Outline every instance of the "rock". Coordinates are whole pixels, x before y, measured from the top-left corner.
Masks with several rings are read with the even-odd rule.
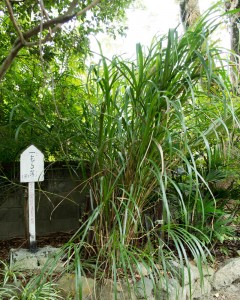
[[[199,270],[197,266],[192,262],[189,263],[188,267],[184,266],[181,266],[181,264],[177,262],[173,261],[170,262],[173,270],[173,276],[177,278],[182,286],[188,285],[190,281],[190,278],[192,283],[200,279],[201,275],[204,277],[207,277],[208,281],[213,276],[214,272],[214,270],[210,267],[204,265],[202,266],[202,270]]]
[[[38,258],[34,256],[28,256],[30,257],[21,258],[21,259],[17,261],[12,265],[14,269],[18,271],[33,270],[39,270],[41,269],[39,265]]]
[[[207,279],[211,279],[213,276],[215,272],[216,271],[212,268],[208,266],[205,266],[205,264],[202,268],[203,276],[206,277],[211,277]]]
[[[234,177],[230,176],[226,178],[215,182],[214,185],[215,189],[219,191],[220,190],[225,191],[229,189],[233,184],[235,180]]]
[[[143,262],[138,262],[136,266],[135,267],[135,271],[140,274],[140,275],[145,277],[149,276],[152,272],[152,269],[148,266],[142,263]]]
[[[199,279],[192,283],[191,290],[191,298],[190,295],[190,289],[189,284],[186,288],[187,295],[189,299],[197,299],[201,300],[203,296],[206,296],[210,294],[212,289],[212,287],[210,283],[206,278],[204,281],[203,286],[201,286],[201,282],[200,279]]]
[[[135,300],[137,299],[130,285],[129,287],[126,282],[118,282],[116,285],[116,287],[114,287],[114,282],[111,280],[107,279],[103,285],[98,289],[98,294],[97,299],[100,300],[115,300],[117,296],[117,299],[122,299],[122,300],[126,299],[131,300]],[[115,294],[116,292],[116,296],[115,298]]]
[[[108,284],[101,286],[98,297],[96,298],[103,300],[114,300],[114,295],[115,297],[114,292],[115,292],[113,286]],[[117,294],[117,291],[116,292]]]
[[[57,284],[58,284],[61,291],[61,295],[66,299],[68,298],[66,297],[73,297],[71,298],[76,299],[80,298],[76,294],[76,278],[75,274],[65,274],[58,280]],[[81,278],[79,282],[79,289],[81,285],[82,287],[82,300],[93,299],[95,299],[95,292],[94,287],[95,289],[96,284],[95,280],[81,276]]]
[[[233,284],[231,285],[224,290],[228,293],[237,293],[235,294],[239,293],[240,289],[239,291],[239,287]]]
[[[181,266],[181,264],[177,262],[173,261],[170,262],[170,263],[173,270],[173,276],[177,278],[182,286],[189,284],[190,278],[192,282],[193,282],[200,278],[199,270],[198,269],[195,265],[191,264],[189,264],[189,268],[188,268],[185,266]]]
[[[142,279],[144,280],[140,280],[136,283],[135,287],[135,291],[137,299],[144,299],[148,300],[153,298],[153,294],[154,282],[150,279],[145,277],[145,278]]]
[[[202,269],[201,271],[199,270],[197,266],[191,263],[189,264],[189,268],[191,276],[191,282],[195,282],[200,279],[200,275],[202,270],[202,273],[203,271]],[[189,281],[189,278],[188,279]]]
[[[215,290],[218,290],[224,287],[229,286],[235,281],[239,279],[240,279],[240,257],[229,260],[225,265],[224,265],[218,269],[215,273],[213,277],[213,286]]]
[[[173,278],[172,278],[168,280],[168,285],[164,279],[164,281],[160,281],[157,283],[157,287],[155,293],[154,291],[155,299],[156,300],[186,300],[187,294],[185,287],[183,288],[182,288],[177,280]]]
[[[31,252],[27,249],[19,248],[21,249],[11,249],[10,252],[10,266],[16,270],[19,271],[34,270],[32,271],[40,270],[46,267],[49,269],[53,267],[54,265],[54,271],[61,271],[63,270],[63,266],[62,262],[56,262],[54,256],[59,250],[59,248],[55,248],[50,246],[45,246],[45,247],[37,249],[37,251],[33,253]],[[51,263],[50,259],[54,261],[54,263]],[[48,266],[44,265],[48,262]]]

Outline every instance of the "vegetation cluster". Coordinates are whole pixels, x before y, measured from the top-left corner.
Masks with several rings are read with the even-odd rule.
[[[239,124],[238,96],[234,92],[228,71],[229,53],[212,42],[210,36],[220,24],[215,7],[200,18],[198,22],[179,37],[177,29],[171,29],[166,36],[155,38],[148,50],[136,45],[136,60],[130,60],[120,57],[113,57],[110,61],[101,53],[99,63],[91,65],[88,70],[78,71],[76,65],[80,62],[76,52],[61,53],[55,61],[51,56],[46,57],[53,77],[43,85],[39,86],[39,66],[34,60],[32,64],[15,65],[2,84],[2,96],[3,106],[1,122],[1,161],[16,159],[19,151],[29,143],[33,143],[48,154],[48,160],[78,160],[80,169],[87,170],[84,184],[89,188],[91,208],[79,229],[68,244],[64,245],[59,256],[67,256],[66,271],[74,271],[78,279],[84,274],[90,274],[100,280],[111,277],[115,283],[122,278],[136,280],[134,266],[141,264],[152,270],[152,281],[167,280],[175,275],[170,261],[178,261],[181,266],[189,266],[189,260],[193,259],[200,270],[203,263],[211,260],[211,251],[214,243],[234,236],[234,224],[239,222],[236,217],[239,210],[237,147]],[[42,274],[33,281],[45,289],[44,278],[48,277]],[[16,299],[43,299],[25,297]],[[40,287],[36,293],[44,292]],[[0,292],[7,293],[4,287]]]

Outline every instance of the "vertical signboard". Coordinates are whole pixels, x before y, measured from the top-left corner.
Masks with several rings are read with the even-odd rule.
[[[20,157],[20,182],[36,182],[43,181],[44,179],[44,154],[33,145],[31,145],[24,151],[22,153]]]
[[[35,214],[35,182],[44,181],[44,156],[42,152],[33,145],[31,145],[24,151],[22,153],[20,157],[20,182],[28,182],[28,205],[29,227],[29,241],[30,251],[36,251],[36,237]]]

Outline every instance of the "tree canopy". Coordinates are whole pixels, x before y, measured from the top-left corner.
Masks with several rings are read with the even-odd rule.
[[[42,1],[13,1],[7,0],[0,3],[0,33],[1,37],[0,44],[0,102],[1,106],[0,113],[1,138],[2,142],[0,146],[0,161],[15,160],[21,150],[30,143],[34,143],[38,146],[45,145],[45,151],[51,153],[61,152],[61,157],[69,149],[69,140],[78,139],[77,130],[72,121],[73,115],[78,119],[81,103],[86,97],[83,83],[85,59],[90,50],[89,43],[90,36],[104,30],[114,35],[123,33],[126,9],[135,0],[93,1],[77,1],[73,0],[57,1],[48,0]]]
[[[37,1],[29,0],[24,1],[18,0],[7,0],[0,3],[0,14],[1,24],[0,29],[1,39],[0,44],[1,48],[0,57],[1,64],[0,71],[0,81],[2,79],[21,49],[25,49],[24,55],[28,55],[34,53],[45,55],[46,57],[53,54],[50,49],[57,47],[62,51],[66,51],[66,47],[74,48],[83,53],[89,50],[87,37],[91,34],[95,34],[104,28],[113,34],[123,31],[124,26],[114,21],[123,20],[125,13],[125,9],[135,0],[116,0],[112,1],[102,0],[85,0],[81,1],[73,0],[56,1],[50,0],[41,0]]]

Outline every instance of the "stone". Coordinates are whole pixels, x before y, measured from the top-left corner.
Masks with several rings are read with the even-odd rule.
[[[190,263],[189,266],[189,268],[191,276],[191,281],[194,282],[198,280],[199,278],[200,280],[200,274],[201,274],[197,266],[192,263]]]
[[[50,246],[45,246],[45,247],[37,249],[37,252],[32,253],[27,249],[11,249],[10,252],[10,267],[18,271],[35,270],[40,270],[44,267],[45,263],[59,251],[59,248],[55,248]],[[59,264],[54,263],[57,267],[57,270],[55,271],[59,271],[63,269],[61,262],[59,262]],[[51,262],[49,265],[53,266],[52,265]]]
[[[218,290],[224,287],[230,286],[233,282],[239,279],[240,279],[240,257],[236,258],[234,258],[230,260],[224,265],[218,269],[215,273],[213,277],[213,286],[215,290]]]
[[[201,275],[204,277],[207,277],[208,281],[212,277],[214,273],[214,269],[208,266],[204,265],[202,266],[202,270],[199,270],[198,268],[192,260],[189,264],[188,267],[184,266],[181,266],[181,264],[177,262],[173,261],[170,262],[173,272],[173,276],[177,278],[182,286],[188,285],[190,281],[190,278],[192,283],[200,279]]]
[[[61,291],[61,295],[66,298],[75,296],[76,291],[75,290],[75,274],[64,274],[56,283],[58,284]]]
[[[163,281],[159,281],[157,284],[156,290],[154,292],[155,300],[186,300],[187,294],[185,287],[183,288],[182,288],[177,280],[173,278],[172,278],[168,280],[168,282],[167,284],[165,280]]]
[[[122,299],[122,300],[126,299],[131,300],[137,300],[137,299],[133,291],[133,290],[132,286],[127,284],[127,282],[118,282],[116,283],[116,287],[114,287],[114,282],[111,280],[108,279],[104,281],[104,285],[103,283],[100,288],[97,289],[97,300],[115,300],[116,298],[117,296],[117,299]],[[116,297],[115,296],[116,293]]]
[[[215,270],[209,266],[204,265],[202,268],[203,275],[204,277],[208,277],[212,278],[215,272]]]
[[[64,274],[57,282],[58,285],[61,292],[61,296],[63,296],[65,300],[68,297],[72,297],[72,298],[77,300],[79,298],[77,294],[76,293],[76,278],[75,274],[71,273],[72,274]],[[82,300],[95,299],[95,291],[96,283],[94,279],[81,276],[81,277],[79,284],[79,288],[81,285],[82,291]]]
[[[99,299],[104,300],[114,300],[115,298],[114,291],[110,288],[107,286],[103,286],[103,288],[102,286],[98,297],[97,298],[97,299],[101,300]]]
[[[144,299],[148,300],[153,298],[153,296],[154,282],[150,279],[146,277],[142,279],[144,280],[140,280],[136,283],[135,288],[135,292],[137,299]]]
[[[201,287],[201,283],[200,279],[199,279],[192,283],[191,290],[191,298],[190,295],[190,288],[189,284],[186,288],[187,296],[190,299],[197,299],[201,300],[203,296],[206,296],[210,294],[212,289],[212,287],[210,283],[207,279],[204,279],[203,285]]]
[[[135,267],[135,271],[140,274],[140,275],[145,277],[149,276],[152,272],[152,269],[148,266],[142,263],[143,262],[138,262],[136,266]]]
[[[12,266],[13,269],[16,270],[20,271],[31,270],[39,270],[40,268],[37,257],[33,256],[27,256],[24,258],[22,258],[15,262]]]
[[[228,293],[237,293],[235,294],[239,293],[240,289],[239,291],[239,287],[233,284],[228,287],[226,287],[225,291]]]
[[[199,272],[198,268],[194,265],[193,264],[189,264],[189,268],[185,266],[181,266],[181,264],[177,262],[173,261],[171,261],[170,264],[172,268],[173,272],[173,276],[177,278],[182,286],[189,284],[190,278],[192,282],[193,282],[200,278]]]

